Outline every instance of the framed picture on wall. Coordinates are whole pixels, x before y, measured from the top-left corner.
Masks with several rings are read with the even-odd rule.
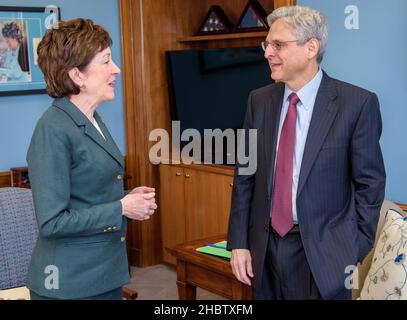
[[[37,48],[39,43],[46,31],[54,25],[60,18],[60,11],[56,6],[40,7],[8,7],[0,6],[0,96],[28,94],[45,93],[46,86],[43,75],[37,63]]]

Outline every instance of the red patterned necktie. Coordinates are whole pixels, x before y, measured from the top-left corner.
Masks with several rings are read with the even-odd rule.
[[[274,185],[272,197],[272,212],[271,214],[272,226],[277,233],[283,238],[293,226],[292,190],[293,168],[293,162],[295,141],[296,121],[297,111],[296,106],[299,101],[299,99],[296,93],[291,93],[289,97],[289,102],[288,111],[284,121],[280,136],[276,163]]]

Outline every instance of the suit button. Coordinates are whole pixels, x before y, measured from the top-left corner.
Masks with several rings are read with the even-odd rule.
[[[122,175],[118,175],[117,178],[118,180],[122,180],[123,176]]]
[[[267,233],[269,231],[269,227],[266,225],[264,228],[264,229]]]
[[[121,237],[120,239],[122,243],[123,242],[125,241],[125,237]]]

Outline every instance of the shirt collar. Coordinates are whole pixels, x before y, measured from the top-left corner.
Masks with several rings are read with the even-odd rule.
[[[301,105],[303,106],[305,110],[308,110],[315,99],[316,94],[319,88],[323,75],[322,70],[320,67],[317,73],[312,80],[311,80],[304,86],[298,91],[296,92],[300,100]],[[290,94],[294,92],[286,85],[285,84],[284,101],[287,101]]]

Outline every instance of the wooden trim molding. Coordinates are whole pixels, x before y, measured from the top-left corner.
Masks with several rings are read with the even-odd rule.
[[[274,0],[274,8],[276,8],[284,6],[291,6],[296,5],[296,0]]]
[[[145,50],[144,18],[147,14],[143,13],[144,7],[150,5],[142,0],[120,0],[121,41],[122,51],[122,68],[125,126],[126,144],[126,164],[127,188],[133,188],[141,185],[156,186],[158,172],[149,161],[148,157],[149,151],[148,138],[151,127],[149,127],[149,116],[152,112],[147,103],[147,93]],[[159,212],[158,211],[147,221],[140,222],[130,221],[128,229],[129,264],[136,264],[142,267],[156,264],[161,262],[161,245]]]
[[[184,169],[188,170],[188,169],[196,171],[201,171],[218,174],[230,176],[234,176],[234,166],[230,166],[213,164],[204,164],[206,165],[198,164],[182,164],[184,163],[177,164],[173,164],[170,163],[166,164],[160,164],[162,165],[175,167]]]
[[[11,176],[10,171],[6,171],[8,172],[0,172],[0,187],[10,187],[11,185]]]

